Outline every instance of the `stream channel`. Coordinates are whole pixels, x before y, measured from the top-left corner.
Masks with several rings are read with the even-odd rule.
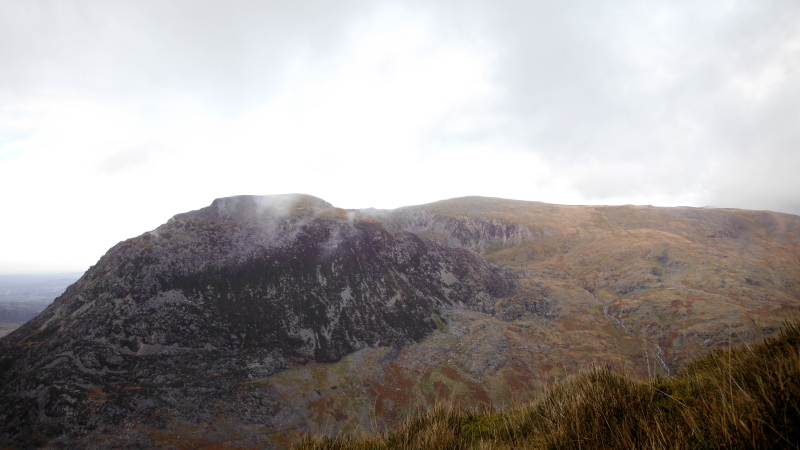
[[[603,306],[603,314],[621,327],[628,334],[635,335],[620,319],[611,315],[608,311],[609,306],[595,297],[593,293],[585,289],[584,289],[595,301]],[[671,377],[671,372],[668,366],[662,357],[663,353],[663,350],[658,343],[649,340],[642,336],[643,340],[655,346],[657,350],[655,355],[667,375]]]

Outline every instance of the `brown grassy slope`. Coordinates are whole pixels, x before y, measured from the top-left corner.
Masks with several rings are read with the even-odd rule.
[[[538,401],[506,412],[467,410],[451,402],[440,404],[413,417],[396,431],[382,435],[341,435],[335,438],[307,438],[296,448],[305,450],[420,449],[509,449],[518,448],[567,449],[620,449],[797,448],[800,443],[800,329],[794,325],[786,327],[778,336],[754,346],[716,353],[690,364],[684,373],[674,378],[654,377],[645,382],[637,382],[606,369],[591,370],[557,385]]]
[[[446,398],[465,406],[491,405],[497,407],[506,407],[537,399],[546,387],[570,374],[574,374],[593,365],[610,365],[637,377],[647,377],[647,361],[642,342],[613,326],[585,293],[573,292],[590,307],[573,314],[568,304],[560,307],[565,318],[524,317],[520,320],[506,321],[486,314],[469,311],[451,311],[445,314],[446,326],[421,342],[407,346],[399,351],[385,348],[363,349],[335,364],[310,364],[294,368],[268,378],[252,381],[275,388],[289,405],[302,417],[294,434],[309,432],[316,434],[337,433],[339,429],[374,427],[384,430],[396,429],[414,409],[433,407],[438,399]],[[656,370],[652,351],[649,356],[652,371]]]
[[[468,197],[408,208],[401,222],[407,227],[434,238],[471,247],[494,263],[512,268],[524,277],[547,286],[566,284],[586,289],[607,306],[610,314],[620,320],[636,335],[661,346],[663,359],[675,370],[687,361],[729,341],[748,342],[775,331],[782,320],[796,317],[800,308],[800,217],[772,212],[725,209],[665,208],[642,206],[567,206],[477,197]],[[524,240],[500,239],[497,229],[524,235]],[[522,233],[509,224],[525,227]]]

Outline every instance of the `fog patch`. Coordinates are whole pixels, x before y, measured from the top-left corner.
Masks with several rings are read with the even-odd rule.
[[[718,167],[718,181],[704,199],[704,203],[720,207],[727,207],[751,209],[762,209],[800,215],[800,178],[797,174],[797,169],[800,165],[800,154],[771,157],[770,154],[758,159],[749,161],[734,158]]]
[[[334,227],[330,230],[330,234],[326,240],[326,241],[321,244],[321,253],[320,257],[323,261],[328,258],[335,253],[338,248],[345,240],[340,231],[338,227]]]
[[[115,175],[133,170],[146,165],[150,162],[156,154],[165,150],[164,145],[154,142],[150,142],[144,144],[120,150],[113,153],[98,163],[97,167],[99,172],[106,175]]]
[[[293,212],[299,212],[303,215],[314,214],[320,209],[333,207],[328,202],[312,196],[303,194],[281,194],[261,196],[247,195],[229,197],[217,199],[211,205],[221,217],[247,219],[272,218],[282,218],[290,216]]]

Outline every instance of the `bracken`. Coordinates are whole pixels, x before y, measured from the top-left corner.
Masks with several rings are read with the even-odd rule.
[[[673,378],[654,377],[642,382],[636,382],[607,368],[595,368],[557,384],[536,402],[504,412],[489,409],[475,410],[461,408],[452,402],[443,402],[410,418],[398,430],[385,434],[342,435],[334,438],[307,436],[296,450],[439,449],[656,449],[797,448],[800,444],[800,327],[787,323],[778,335],[753,346],[718,352],[691,363],[683,373]]]

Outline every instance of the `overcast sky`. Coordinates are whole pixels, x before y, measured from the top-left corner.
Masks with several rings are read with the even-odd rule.
[[[0,224],[0,273],[85,270],[115,243],[155,228],[175,214],[209,205],[214,198],[242,194],[308,193],[345,208],[390,208],[467,195],[480,195],[568,204],[636,204],[734,207],[800,214],[800,3],[796,1],[409,1],[67,1],[0,0],[0,194],[3,206]]]

